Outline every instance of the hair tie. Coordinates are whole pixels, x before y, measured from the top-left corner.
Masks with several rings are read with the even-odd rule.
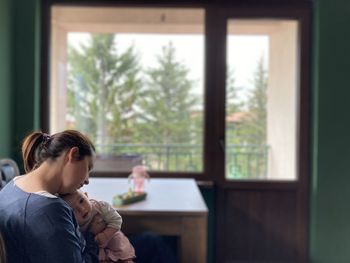
[[[49,140],[50,142],[51,136],[49,134],[43,133],[42,136],[43,134],[43,138],[42,145],[45,146],[46,146],[47,143],[48,145]]]

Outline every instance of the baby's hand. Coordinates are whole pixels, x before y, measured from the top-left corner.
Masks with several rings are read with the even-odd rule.
[[[102,233],[98,233],[95,237],[95,240],[98,244],[100,246],[104,245],[108,240],[108,239],[105,233],[101,232]]]

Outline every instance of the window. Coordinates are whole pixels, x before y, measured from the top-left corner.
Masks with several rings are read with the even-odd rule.
[[[145,7],[131,6],[83,6],[48,4],[50,27],[47,31],[47,56],[50,62],[47,74],[47,92],[44,78],[43,95],[50,99],[47,106],[48,114],[43,113],[43,128],[53,133],[69,128],[78,129],[93,139],[97,149],[96,174],[124,177],[134,165],[145,164],[155,176],[193,177],[204,180],[221,179],[228,183],[238,181],[297,181],[303,168],[299,162],[307,147],[300,143],[307,138],[308,85],[307,48],[301,46],[305,38],[307,43],[305,13],[278,8],[269,10],[258,7],[252,14],[246,9],[233,5],[226,8],[208,5],[159,7],[149,4]]]
[[[133,8],[71,7],[53,6],[51,25],[52,36],[51,63],[50,131],[55,132],[69,128],[80,130],[91,137],[97,149],[97,159],[95,170],[105,172],[128,172],[134,165],[143,164],[153,171],[180,172],[202,172],[203,168],[204,70],[204,9],[158,8]]]
[[[230,180],[238,179],[279,180],[292,180],[296,178],[297,110],[297,69],[296,65],[297,51],[298,22],[294,20],[287,20],[277,19],[273,20],[245,19],[229,19],[227,27],[227,66],[226,99],[226,178]]]

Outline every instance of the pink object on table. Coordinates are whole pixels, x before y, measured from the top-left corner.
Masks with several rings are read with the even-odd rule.
[[[144,192],[144,188],[145,178],[150,179],[150,177],[146,170],[145,166],[139,165],[134,167],[133,166],[132,172],[129,176],[129,181],[132,180],[134,189],[132,190],[135,192]]]

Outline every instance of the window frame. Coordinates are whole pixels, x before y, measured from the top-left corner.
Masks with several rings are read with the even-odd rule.
[[[204,87],[203,172],[176,172],[158,171],[152,172],[152,177],[163,177],[194,178],[199,181],[209,181],[236,188],[255,187],[265,185],[280,187],[293,188],[299,184],[307,188],[308,161],[309,157],[309,123],[310,107],[309,103],[310,69],[310,2],[305,0],[297,2],[290,0],[283,4],[267,1],[263,3],[251,1],[245,3],[238,1],[231,3],[224,1],[220,4],[200,1],[193,1],[180,2],[173,0],[165,2],[157,1],[150,3],[146,1],[122,1],[114,2],[110,1],[104,2],[81,0],[71,2],[63,0],[42,1],[41,48],[40,122],[42,131],[49,131],[50,91],[50,50],[51,6],[55,5],[74,6],[78,5],[112,7],[128,7],[203,8],[205,15],[205,31]],[[299,52],[297,69],[299,74],[298,84],[297,129],[297,181],[280,181],[276,180],[270,181],[242,180],[226,181],[225,176],[225,156],[220,143],[225,141],[225,119],[226,59],[226,23],[229,18],[239,19],[244,18],[250,19],[265,18],[287,18],[299,20]],[[104,172],[94,171],[91,176],[108,177],[127,177],[129,172]]]

